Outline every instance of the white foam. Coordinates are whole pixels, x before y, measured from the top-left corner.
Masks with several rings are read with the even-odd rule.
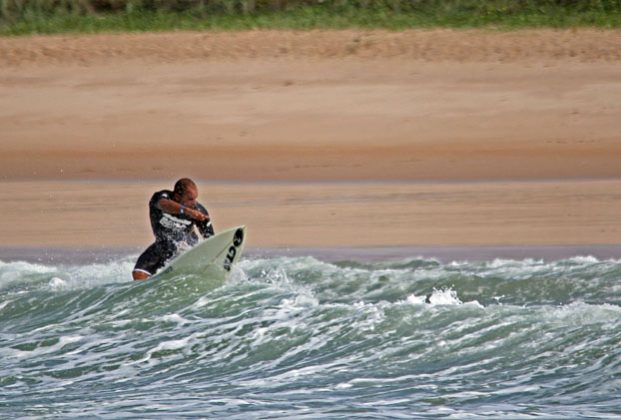
[[[442,289],[440,290],[434,289],[429,299],[429,303],[432,305],[461,305],[464,303],[458,298],[456,290],[451,289]]]
[[[158,351],[167,350],[175,350],[185,348],[187,347],[191,340],[191,336],[182,339],[166,341],[161,343],[155,348],[150,352],[153,353]]]
[[[599,259],[593,256],[574,256],[576,257],[569,258],[569,261],[582,264],[590,264],[599,263],[600,261]]]
[[[618,323],[621,315],[621,307],[609,304],[601,304],[595,305],[582,302],[574,302],[569,304],[546,310],[546,315],[551,320],[561,321],[573,325],[585,325],[612,322]]]
[[[425,304],[426,297],[424,296],[417,296],[414,294],[410,294],[406,299],[406,303],[414,305]]]
[[[50,267],[38,264],[33,264],[25,262],[15,262],[7,263],[0,261],[0,289],[4,287],[18,283],[23,283],[27,284],[32,282],[31,276],[52,273],[56,273],[57,269],[54,267]]]
[[[0,288],[22,284],[27,285],[31,290],[32,286],[57,290],[63,290],[86,289],[106,284],[124,282],[131,282],[131,272],[133,265],[133,259],[124,259],[119,261],[113,261],[103,264],[94,264],[71,266],[49,266],[18,261],[8,263],[0,261]],[[46,274],[50,276],[46,280]]]
[[[145,362],[150,362],[153,357],[153,354],[163,351],[171,351],[185,349],[189,348],[191,343],[193,343],[196,339],[196,333],[191,335],[180,339],[163,341],[161,342],[155,347],[147,351],[144,357],[140,359],[131,364],[137,364]]]
[[[116,261],[105,264],[93,264],[82,266],[74,266],[65,268],[67,274],[66,278],[67,288],[76,289],[90,288],[107,284],[116,283],[126,283],[132,281],[131,271],[134,265],[133,261],[126,260]]]
[[[42,355],[53,353],[58,351],[62,349],[66,345],[78,342],[84,339],[84,337],[80,335],[72,335],[70,336],[61,336],[55,344],[48,346],[38,346],[32,350],[20,350],[15,348],[11,348],[12,356],[19,358],[30,358]]]
[[[12,302],[12,300],[6,300],[2,302],[0,302],[0,310],[4,309],[8,304]]]
[[[359,310],[361,316],[356,316],[355,327],[361,331],[374,331],[377,325],[384,321],[386,318],[385,308],[391,304],[386,302],[372,303],[366,303],[361,301],[354,304],[354,308]]]
[[[54,272],[57,270],[55,267],[51,267],[39,264],[30,263],[21,261],[11,262],[6,262],[0,261],[0,278],[6,273],[14,272],[25,273],[49,273]]]
[[[178,314],[174,313],[172,314],[168,314],[161,317],[161,321],[162,320],[166,322],[171,322],[179,324],[184,324],[191,323],[191,321],[182,317]]]
[[[66,287],[67,283],[62,279],[58,277],[54,277],[49,281],[48,285],[53,289],[60,289]]]

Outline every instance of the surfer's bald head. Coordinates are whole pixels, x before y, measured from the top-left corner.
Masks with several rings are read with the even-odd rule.
[[[187,191],[192,190],[196,191],[198,190],[196,185],[195,182],[188,178],[182,178],[177,181],[174,186],[174,193],[180,196],[184,196],[185,195]]]

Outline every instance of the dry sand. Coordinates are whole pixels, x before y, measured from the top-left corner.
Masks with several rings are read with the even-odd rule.
[[[0,246],[141,247],[151,241],[145,204],[153,190],[168,187],[181,175],[198,179],[202,198],[212,212],[217,227],[247,224],[252,247],[344,247],[482,245],[620,245],[621,179],[621,30],[533,31],[509,32],[435,30],[402,32],[354,31],[195,33],[0,38]]]

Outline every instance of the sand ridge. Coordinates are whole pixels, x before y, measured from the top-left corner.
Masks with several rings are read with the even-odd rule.
[[[0,61],[3,65],[50,64],[73,64],[93,65],[115,60],[146,60],[158,62],[177,62],[181,60],[277,58],[291,58],[338,59],[352,57],[379,59],[400,57],[407,60],[477,62],[504,62],[566,60],[585,62],[603,61],[608,62],[621,60],[621,30],[581,29],[546,29],[511,31],[452,29],[390,31],[384,30],[321,30],[299,31],[275,30],[255,30],[235,32],[177,32],[155,33],[0,37]]]

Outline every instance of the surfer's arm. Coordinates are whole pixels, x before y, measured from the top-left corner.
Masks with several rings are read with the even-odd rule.
[[[208,238],[214,235],[214,229],[208,212],[206,208],[199,203],[197,206],[197,211],[200,211],[206,218],[205,220],[197,222],[196,225],[203,238]]]
[[[166,198],[162,198],[157,201],[156,206],[158,208],[164,212],[174,215],[186,215],[192,219],[200,222],[209,221],[209,216],[204,214],[198,210],[184,206],[176,201]]]

